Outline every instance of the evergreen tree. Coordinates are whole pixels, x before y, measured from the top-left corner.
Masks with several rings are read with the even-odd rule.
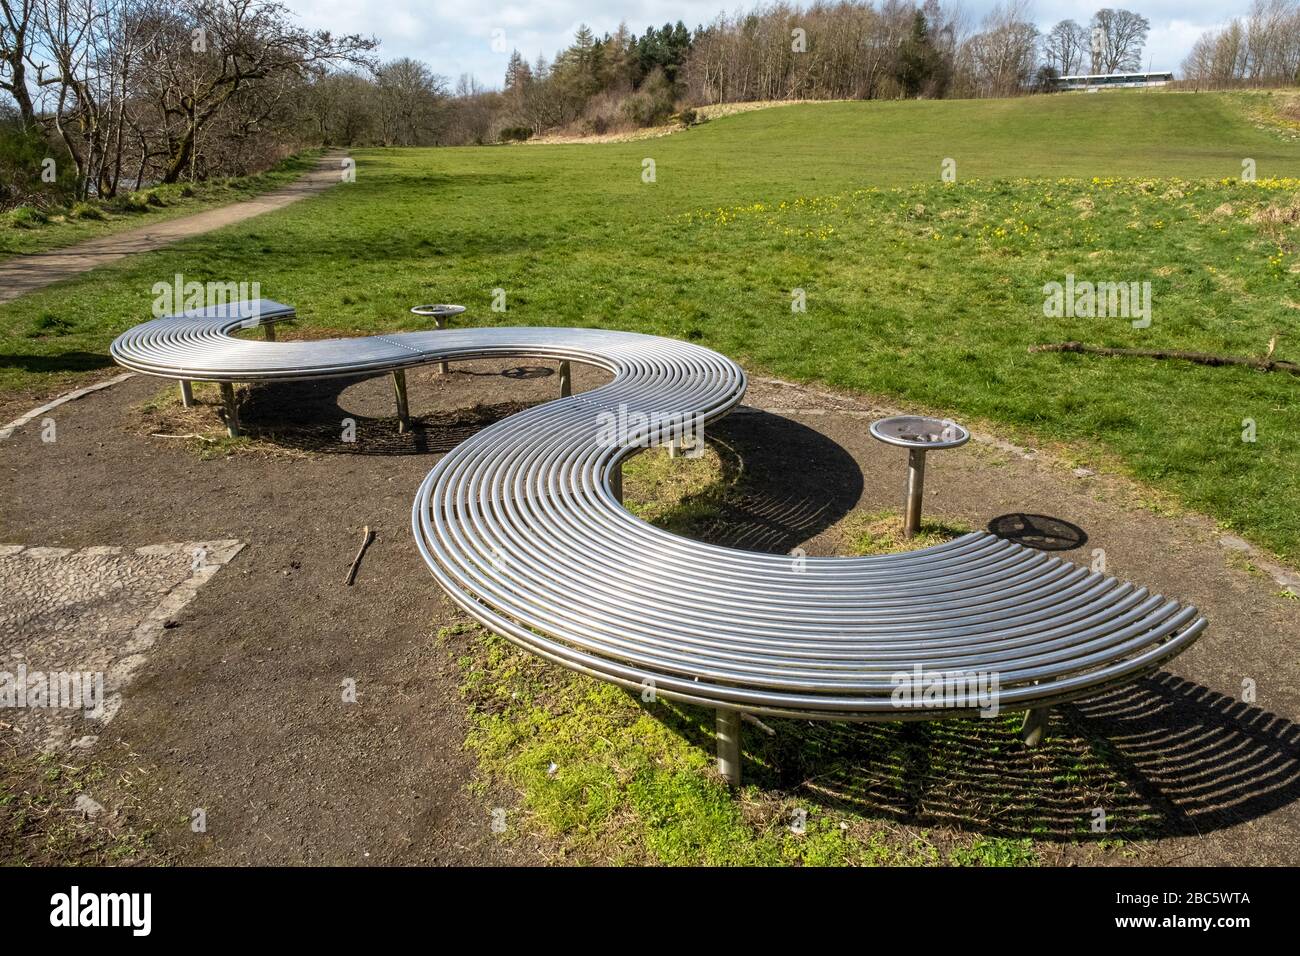
[[[531,77],[530,67],[516,48],[512,53],[509,59],[505,76],[504,86],[507,91],[517,90],[527,85],[528,81]]]
[[[909,35],[901,46],[896,77],[905,95],[909,97],[919,96],[926,88],[935,73],[939,57],[930,38],[928,25],[924,13],[918,9],[915,13]]]

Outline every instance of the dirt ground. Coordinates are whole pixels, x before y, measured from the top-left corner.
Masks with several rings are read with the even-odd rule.
[[[38,422],[22,427],[1,447],[0,543],[38,547],[139,546],[216,539],[240,541],[244,549],[201,587],[149,651],[93,752],[107,770],[95,799],[111,808],[117,781],[130,779],[133,816],[153,822],[164,857],[201,864],[545,863],[554,849],[532,838],[502,838],[492,832],[493,809],[512,805],[512,794],[475,790],[453,651],[435,640],[438,630],[462,620],[423,567],[408,529],[413,491],[440,454],[471,432],[525,404],[555,397],[558,379],[544,363],[460,363],[446,376],[425,368],[408,374],[412,411],[424,424],[409,436],[396,431],[388,378],[261,386],[249,393],[241,414],[245,428],[263,438],[254,451],[197,453],[194,440],[150,436],[168,418],[146,408],[169,386],[141,375],[56,409],[57,442],[42,442]],[[981,441],[961,449],[932,455],[927,475],[926,514],[1024,536],[1085,564],[1104,549],[1108,572],[1200,606],[1212,625],[1203,639],[1158,676],[1074,706],[1068,719],[1086,729],[1111,767],[1154,808],[1158,836],[1114,863],[1300,864],[1300,655],[1300,605],[1201,517],[1163,513],[1123,479],[1076,471],[1049,455]],[[900,507],[906,456],[869,438],[868,422],[886,410],[866,401],[758,379],[744,406],[712,429],[742,461],[746,479],[712,538],[745,548],[825,554],[838,550],[840,525],[850,513]],[[353,587],[343,585],[366,524],[376,532]],[[593,387],[604,373],[574,365],[576,389]],[[356,420],[356,442],[338,441],[346,418]],[[1243,681],[1253,682],[1256,703],[1243,703]],[[206,831],[191,828],[195,809],[204,810]],[[356,704],[341,699],[348,680],[355,681]],[[15,754],[27,746],[0,727]]]

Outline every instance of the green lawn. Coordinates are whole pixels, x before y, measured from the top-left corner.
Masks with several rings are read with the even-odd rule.
[[[1300,437],[1294,376],[1169,362],[1026,353],[1032,344],[1071,339],[1107,345],[1261,354],[1276,333],[1280,358],[1300,359],[1300,277],[1296,255],[1300,151],[1289,130],[1259,121],[1263,96],[1136,91],[995,101],[817,104],[754,112],[715,121],[674,136],[623,144],[361,151],[356,181],[279,212],[130,261],[0,307],[0,390],[55,390],[101,366],[111,337],[149,315],[152,283],[173,278],[261,282],[263,295],[297,305],[305,328],[351,333],[421,327],[405,308],[428,300],[462,302],[477,324],[597,325],[657,332],[714,346],[754,370],[859,389],[995,425],[1028,440],[1069,442],[1085,457],[1110,455],[1133,472],[1295,562],[1300,559]],[[1151,282],[1152,327],[1136,330],[1127,319],[1046,318],[1042,287],[1071,273],[1081,280]],[[944,158],[956,160],[957,184],[939,182]],[[791,314],[793,288],[806,290],[807,312]],[[1239,182],[1245,158],[1255,160],[1259,181]],[[507,312],[489,309],[496,288],[505,289]],[[655,162],[656,183],[641,181],[645,158]],[[1255,421],[1256,442],[1241,440],[1245,419]]]

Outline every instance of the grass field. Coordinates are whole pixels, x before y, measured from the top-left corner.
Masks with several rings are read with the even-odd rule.
[[[597,325],[662,333],[714,346],[754,370],[872,392],[996,427],[1023,440],[1067,443],[1081,459],[1114,462],[1293,561],[1300,561],[1300,445],[1294,376],[1231,368],[1026,352],[1037,343],[1074,340],[1103,345],[1261,355],[1276,334],[1278,358],[1300,359],[1300,276],[1296,249],[1300,196],[1300,145],[1287,125],[1264,122],[1265,96],[1131,92],[996,101],[816,104],[747,113],[659,139],[621,144],[360,151],[356,181],[282,211],[94,273],[0,307],[0,394],[51,392],[106,366],[110,338],[149,315],[155,281],[260,281],[263,295],[296,304],[306,331],[352,333],[421,327],[405,308],[422,301],[462,302],[477,324]],[[1151,282],[1152,325],[1135,329],[1128,318],[1046,318],[1042,286],[1070,275],[1084,282]],[[944,158],[955,160],[957,183],[939,181]],[[791,312],[793,289],[805,290],[806,313]],[[1259,179],[1241,182],[1244,159],[1254,160]],[[491,311],[495,289],[504,289],[506,312]],[[645,159],[654,160],[655,183],[642,181]]]

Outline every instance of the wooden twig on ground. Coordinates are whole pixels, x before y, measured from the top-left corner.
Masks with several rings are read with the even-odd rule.
[[[346,581],[346,586],[352,586],[359,568],[361,561],[366,550],[375,537],[369,526],[365,526],[363,530],[363,541],[350,567]]]
[[[216,439],[196,433],[180,434],[151,433],[150,437],[174,439],[197,439],[211,443],[215,443]]]
[[[1029,348],[1029,353],[1062,352],[1120,357],[1142,357],[1154,359],[1165,359],[1182,360],[1209,366],[1240,366],[1253,368],[1262,371],[1283,371],[1295,375],[1300,375],[1300,364],[1271,358],[1272,348],[1268,357],[1262,358],[1179,351],[1114,348],[1088,345],[1074,341],[1036,345]]]

